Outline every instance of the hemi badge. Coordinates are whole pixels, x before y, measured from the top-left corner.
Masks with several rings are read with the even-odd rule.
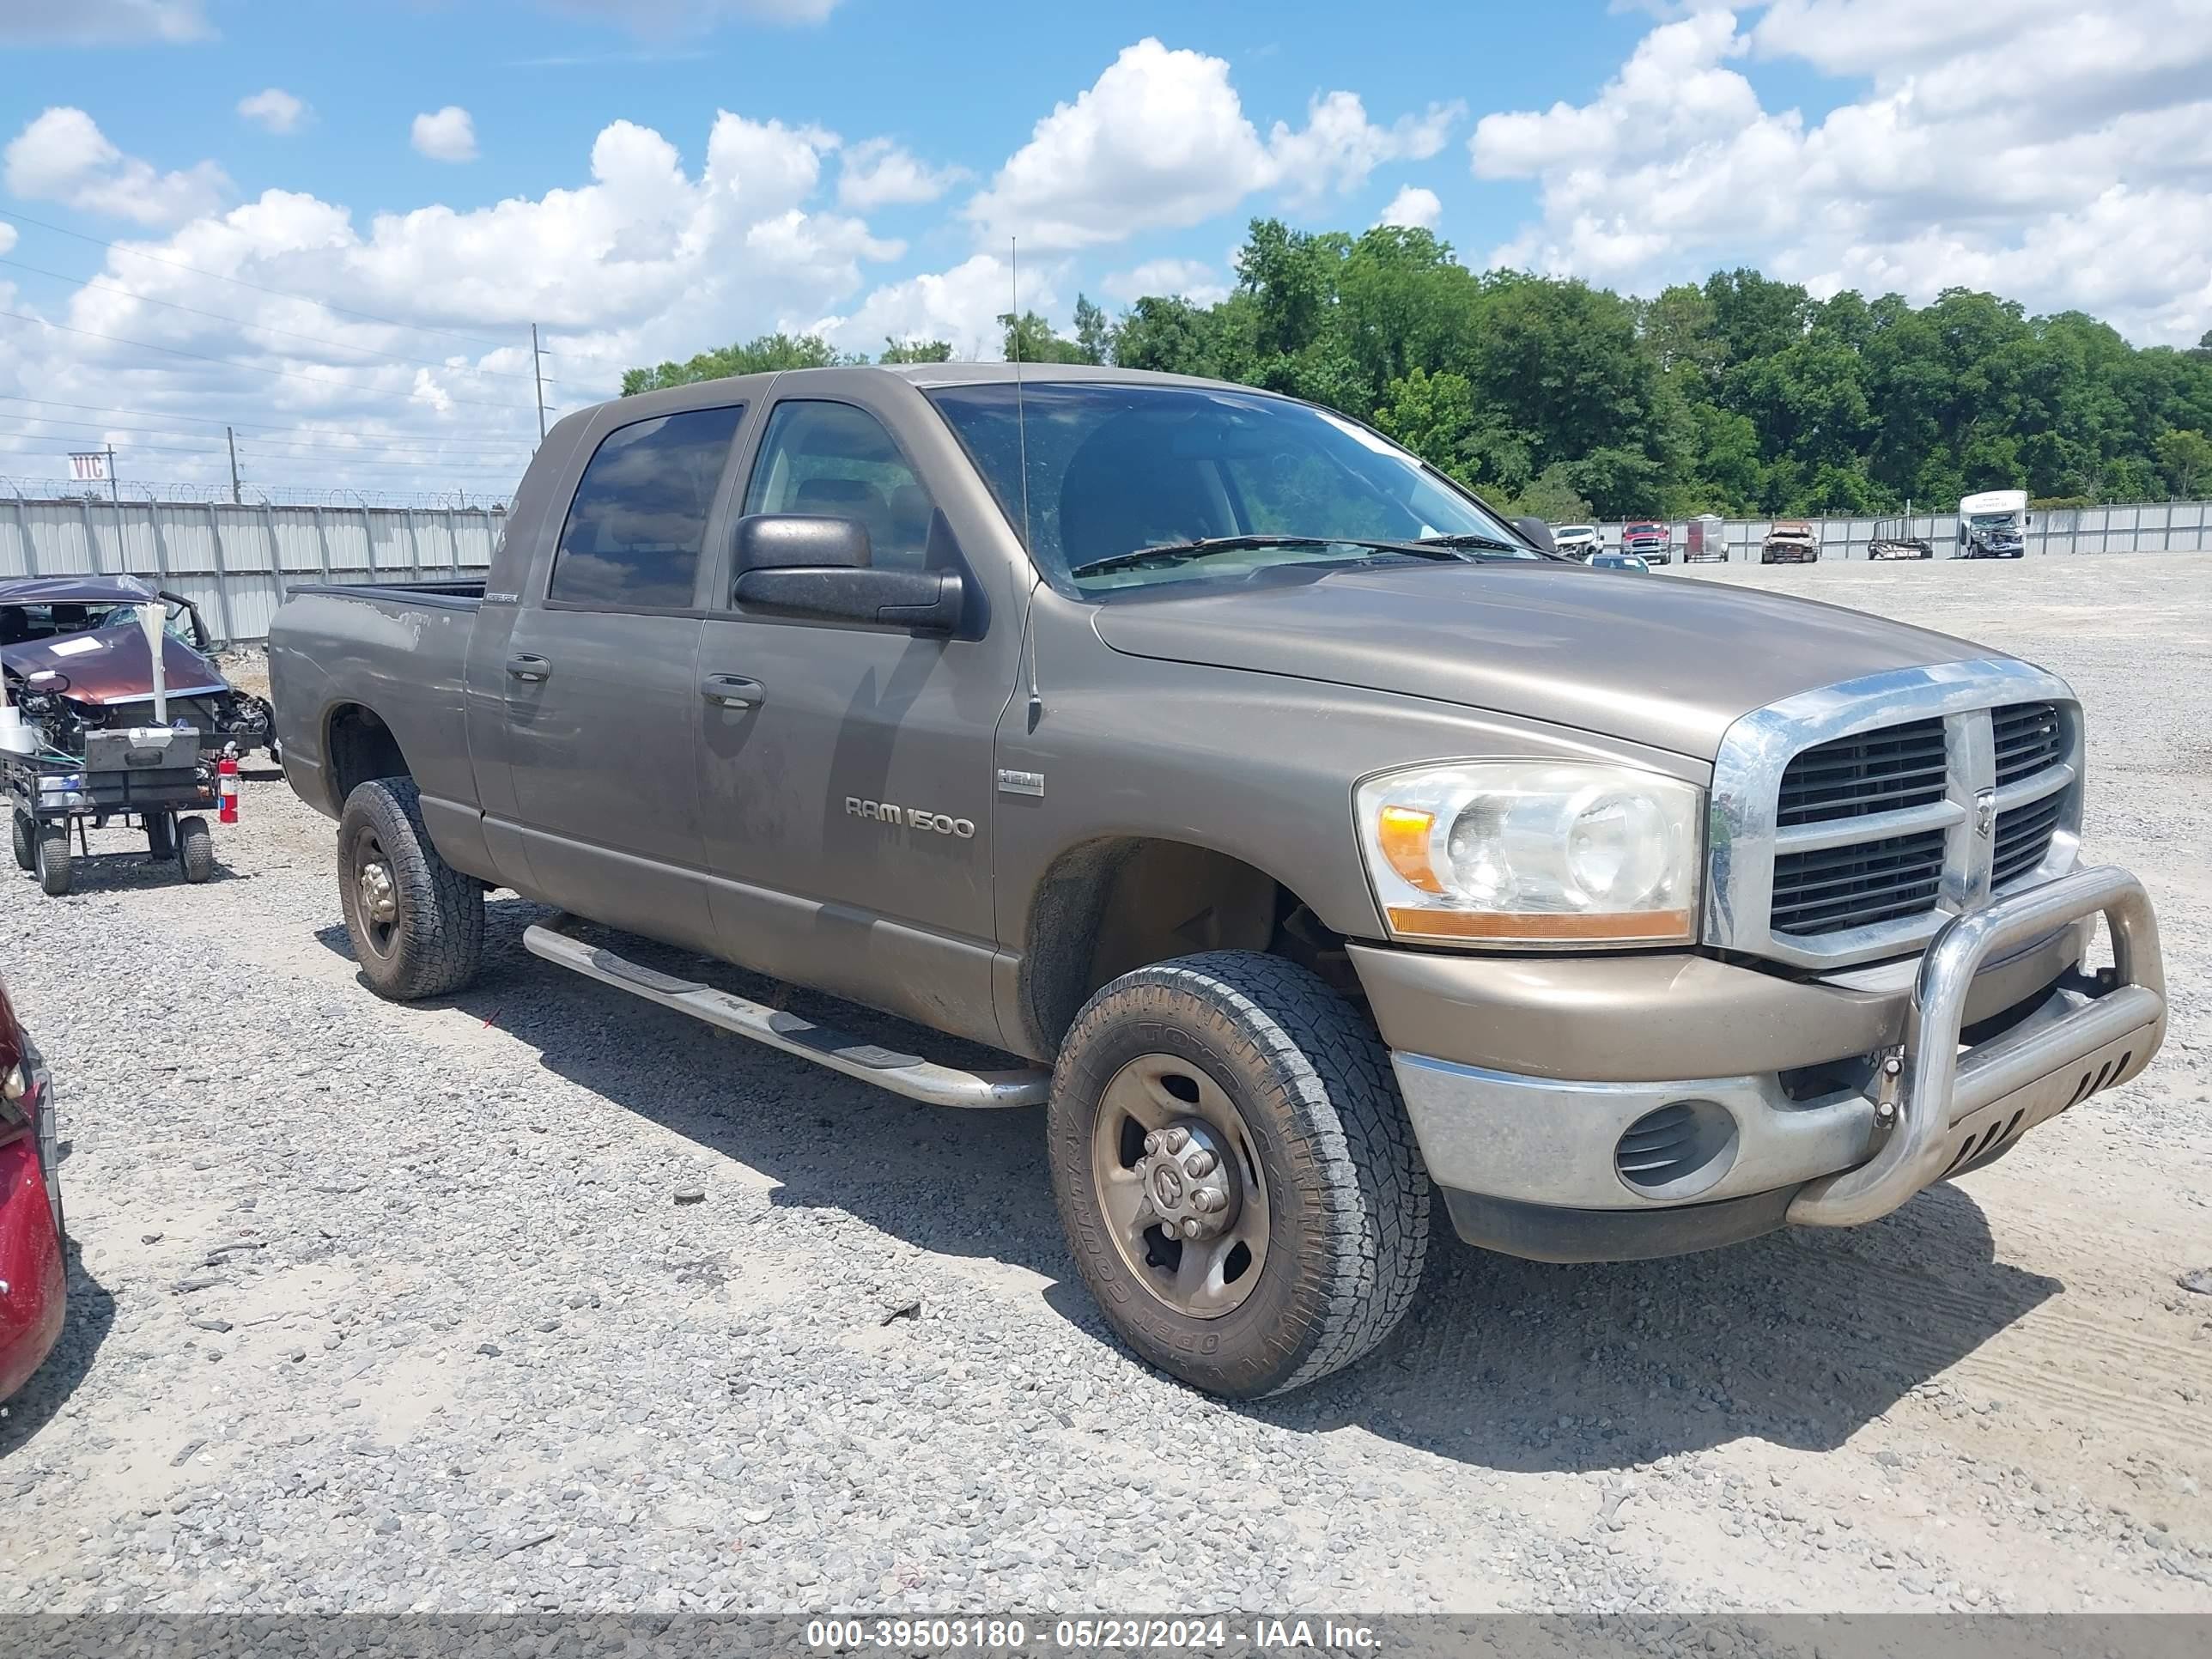
[[[1042,773],[1000,769],[997,773],[997,783],[1000,793],[1015,795],[1042,798],[1045,793],[1045,780]]]

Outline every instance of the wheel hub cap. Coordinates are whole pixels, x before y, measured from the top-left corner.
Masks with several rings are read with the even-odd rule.
[[[362,866],[357,878],[363,913],[371,921],[380,925],[388,925],[396,921],[398,906],[395,885],[388,866],[380,860],[371,860]]]
[[[1216,1131],[1201,1119],[1188,1118],[1145,1135],[1145,1155],[1137,1166],[1150,1206],[1164,1233],[1192,1242],[1218,1237],[1232,1225],[1241,1205],[1233,1159],[1228,1158]]]

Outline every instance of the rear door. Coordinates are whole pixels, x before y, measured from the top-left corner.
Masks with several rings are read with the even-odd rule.
[[[625,422],[614,404],[575,487],[538,593],[524,593],[503,661],[506,736],[518,834],[538,897],[611,925],[710,950],[702,804],[694,763],[700,711],[696,665],[703,614],[699,586],[744,407],[733,402]]]
[[[702,684],[718,675],[755,683],[758,698],[742,709],[703,701],[698,774],[722,954],[747,966],[908,1014],[944,1029],[997,1041],[990,969],[995,951],[992,874],[994,732],[1015,685],[1022,603],[1004,570],[970,562],[962,550],[992,542],[982,514],[997,512],[942,422],[910,386],[876,372],[787,378],[763,416],[737,514],[785,513],[855,519],[867,529],[875,565],[962,569],[969,592],[966,638],[746,613],[730,602],[726,572],[708,609],[697,666]]]

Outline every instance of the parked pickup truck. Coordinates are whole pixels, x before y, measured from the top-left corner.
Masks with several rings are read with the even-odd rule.
[[[1768,565],[1781,562],[1817,562],[1820,551],[1820,535],[1809,520],[1776,520],[1762,542],[1760,564]]]
[[[483,588],[301,587],[275,617],[270,650],[283,766],[300,796],[337,821],[341,902],[364,980],[395,1000],[450,995],[477,972],[489,888],[566,912],[526,929],[529,951],[619,989],[917,1099],[956,1107],[1035,1108],[1074,1261],[1113,1326],[1145,1358],[1201,1389],[1251,1397],[1304,1384],[1366,1354],[1399,1322],[1419,1279],[1435,1194],[1464,1240],[1552,1261],[1644,1257],[1879,1218],[2149,1063],[2167,1021],[2154,917],[2134,877],[2079,865],[2085,771],[2082,711],[2055,675],[1973,644],[1841,609],[1701,583],[1633,583],[1540,552],[1468,493],[1364,426],[1295,400],[1228,385],[1090,368],[938,364],[760,374],[655,392],[568,416],[530,464]],[[578,938],[566,916],[708,955],[1006,1053],[994,1071],[871,1043]],[[2100,914],[2118,960],[2083,971]]]

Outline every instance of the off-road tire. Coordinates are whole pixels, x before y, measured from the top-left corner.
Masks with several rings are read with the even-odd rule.
[[[482,959],[485,922],[483,884],[453,868],[438,854],[423,823],[416,787],[405,777],[365,781],[352,790],[343,808],[338,831],[338,868],[341,897],[348,933],[364,977],[377,995],[402,1002],[450,994],[464,988],[477,975]],[[387,948],[380,951],[363,910],[355,860],[356,844],[367,833],[381,848],[397,896],[398,909]]]
[[[208,881],[215,872],[216,864],[212,837],[205,817],[192,814],[178,818],[175,834],[176,852],[185,882],[196,884]]]
[[[1310,971],[1285,959],[1249,951],[1199,954],[1136,969],[1102,988],[1076,1016],[1058,1058],[1048,1113],[1048,1161],[1055,1199],[1082,1276],[1114,1328],[1140,1356],[1197,1389],[1231,1398],[1255,1398],[1299,1388],[1363,1358],[1389,1335],[1407,1310],[1419,1281],[1429,1235],[1431,1188],[1385,1049],[1365,1016]],[[1111,1236],[1093,1176],[1092,1133],[1103,1094],[1123,1066],[1145,1054],[1170,1054],[1205,1072],[1231,1097],[1247,1126],[1267,1194],[1271,1227],[1259,1284],[1235,1310],[1217,1318],[1197,1318],[1170,1307],[1133,1274]]]
[[[35,872],[37,862],[36,837],[37,832],[36,821],[18,807],[12,811],[13,848],[15,860],[21,869],[27,872]]]
[[[157,813],[147,817],[144,825],[150,856],[155,861],[165,861],[177,856],[176,822],[167,813]]]
[[[43,892],[49,896],[64,896],[70,891],[73,879],[73,853],[70,821],[65,817],[42,822],[37,825],[36,866]]]

